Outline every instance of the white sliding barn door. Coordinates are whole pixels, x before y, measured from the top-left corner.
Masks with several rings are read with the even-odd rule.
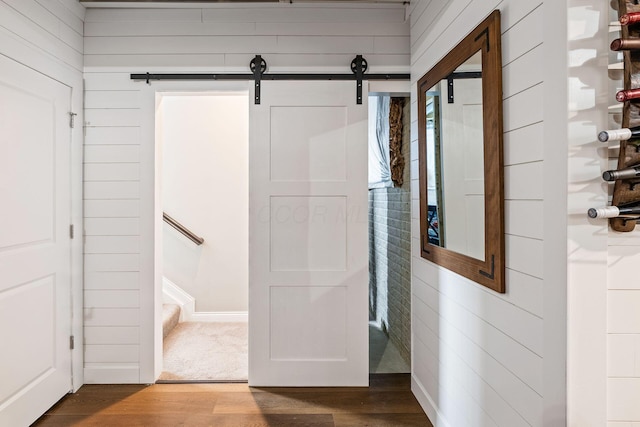
[[[363,105],[356,105],[355,82],[278,82],[263,82],[261,104],[250,106],[250,212],[249,384],[257,386],[368,386],[368,350],[367,147],[367,117],[366,92]]]
[[[0,344],[0,426],[25,426],[31,423],[71,389],[70,308],[70,140],[69,116],[71,92],[70,88],[0,55]]]

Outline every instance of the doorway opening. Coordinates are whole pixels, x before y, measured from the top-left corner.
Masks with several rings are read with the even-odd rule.
[[[160,169],[156,174],[156,193],[159,199],[155,214],[164,219],[156,256],[162,271],[162,303],[163,367],[158,382],[219,381],[246,381],[248,376],[248,161],[249,95],[247,91],[222,91],[218,92],[157,92],[155,125],[157,162]]]
[[[407,95],[395,96],[389,94],[371,93],[369,97],[369,292],[369,364],[371,373],[409,373],[411,365],[411,188],[410,173],[410,101]]]

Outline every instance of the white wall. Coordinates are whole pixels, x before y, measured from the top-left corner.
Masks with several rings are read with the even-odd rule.
[[[72,221],[76,226],[76,230],[81,230],[82,218],[82,142],[83,138],[81,125],[83,116],[82,104],[83,31],[84,7],[74,0],[0,0],[0,53],[72,88],[71,109],[78,114],[76,118],[77,125],[72,132],[71,164],[72,196],[71,204],[72,212]],[[78,344],[82,343],[82,240],[77,232],[77,238],[72,241],[72,265],[73,333]],[[76,389],[83,384],[83,350],[80,344],[72,354],[73,360],[73,385]],[[11,327],[14,325],[1,325],[0,327]]]
[[[640,258],[640,227],[629,233],[620,233],[609,229],[607,235],[607,221],[592,221],[589,230],[594,234],[605,237],[607,245],[607,258],[599,260],[607,266],[607,287],[601,281],[597,290],[599,298],[598,303],[592,305],[600,323],[598,341],[600,345],[599,353],[606,357],[606,365],[600,364],[598,374],[606,373],[606,378],[598,377],[606,388],[606,412],[609,427],[634,427],[640,424],[640,315],[640,280],[638,280],[638,262]],[[609,8],[610,4],[604,4],[601,8],[591,7],[600,13],[598,32],[593,35],[593,40],[598,41],[597,60],[591,60],[594,69],[598,65],[599,76],[605,77],[607,62],[615,66],[621,61],[621,55],[609,52],[608,44],[611,39],[619,37],[619,25],[612,25],[606,34],[607,22],[616,22],[617,12]],[[596,90],[596,98],[603,111],[605,106],[618,104],[613,98],[616,91],[623,88],[622,72],[610,71],[602,86],[588,85]],[[598,157],[600,169],[593,176],[600,186],[609,190],[609,195],[613,195],[613,185],[604,185],[600,177],[601,172],[608,169],[617,169],[617,150],[606,150],[599,148]],[[609,120],[600,116],[600,122],[608,128],[619,129],[621,116],[612,108]],[[607,204],[606,194],[596,193],[592,203]],[[630,125],[637,126],[637,118]],[[619,144],[609,144],[614,147]],[[585,4],[583,8],[589,10]]]
[[[143,67],[150,70],[172,66],[246,72],[250,60],[257,54],[261,54],[271,70],[305,71],[332,68],[344,71],[357,53],[363,54],[369,63],[369,72],[405,71],[409,60],[408,29],[405,20],[405,8],[401,5],[332,4],[326,5],[300,3],[275,5],[208,5],[177,9],[173,6],[156,5],[151,8],[142,6],[138,9],[89,9],[85,34],[85,66],[90,67]]]
[[[422,259],[419,250],[419,199],[416,92],[413,84],[412,139],[413,220],[412,227],[413,255],[412,343],[413,347],[412,389],[436,426],[565,426],[566,253],[566,184],[567,151],[561,147],[566,139],[566,8],[562,1],[474,0],[425,0],[411,3],[412,82],[416,81],[460,40],[496,8],[502,12],[502,52],[503,68],[505,192],[506,294],[498,294]]]
[[[255,54],[262,54],[269,66],[269,71],[350,72],[349,65],[356,54],[364,54],[371,72],[407,72],[409,65],[409,32],[403,5],[331,4],[272,4],[238,5],[221,3],[173,9],[168,5],[134,9],[106,8],[88,9],[85,26],[86,135],[85,156],[92,177],[85,185],[87,245],[91,251],[86,260],[86,289],[101,291],[102,298],[87,329],[87,336],[92,338],[91,363],[86,365],[87,382],[104,383],[137,383],[155,381],[159,336],[153,336],[155,279],[154,252],[154,170],[153,127],[155,90],[187,90],[191,88],[216,87],[213,83],[154,83],[132,82],[128,77],[130,72],[163,71],[247,72],[249,62]]]
[[[163,96],[161,104],[163,111],[163,129],[162,148],[163,158],[162,201],[164,211],[204,239],[204,243],[198,246],[167,224],[163,228],[163,275],[195,298],[196,312],[246,312],[248,308],[248,163],[248,93],[221,94]]]
[[[609,55],[609,35],[607,29],[609,22],[609,2],[593,2],[586,0],[570,0],[568,9],[569,63],[569,78],[568,83],[569,103],[568,144],[569,152],[568,165],[569,193],[567,201],[568,213],[568,307],[568,426],[607,426],[607,221],[587,219],[586,212],[589,208],[607,204],[607,186],[601,178],[601,173],[607,168],[606,147],[595,139],[599,130],[620,126],[618,124],[607,125],[607,107],[616,103],[612,96],[605,96],[609,90],[609,74],[606,69]]]
[[[584,215],[587,208],[608,205],[614,186],[601,180],[602,171],[617,168],[618,143],[602,144],[595,139],[599,130],[620,128],[622,106],[614,100],[614,93],[622,88],[621,55],[610,51],[609,42],[620,35],[616,12],[609,2],[594,3],[588,0],[570,0],[569,5],[569,118],[569,196],[568,200],[569,274],[568,406],[569,426],[589,426],[630,427],[640,424],[640,372],[637,367],[640,356],[640,319],[637,314],[640,308],[640,286],[637,278],[637,263],[640,258],[640,237],[639,232],[619,233],[609,229],[607,220],[590,220]]]

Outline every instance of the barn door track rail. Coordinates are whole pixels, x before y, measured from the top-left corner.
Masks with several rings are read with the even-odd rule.
[[[367,61],[361,55],[357,55],[351,62],[351,74],[318,74],[278,73],[270,74],[266,73],[267,63],[261,55],[256,55],[250,62],[249,66],[251,73],[228,74],[224,73],[218,74],[191,74],[187,73],[173,74],[160,74],[154,73],[134,74],[130,75],[131,80],[144,81],[148,84],[157,80],[171,80],[175,81],[182,80],[253,80],[255,87],[255,104],[260,104],[261,97],[260,93],[261,81],[266,80],[295,80],[299,81],[308,80],[356,80],[356,98],[357,104],[362,104],[362,80],[410,80],[410,74],[365,74],[368,67]]]

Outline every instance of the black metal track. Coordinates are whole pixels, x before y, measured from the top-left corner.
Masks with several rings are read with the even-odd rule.
[[[252,74],[180,74],[173,73],[169,74],[155,74],[150,73],[140,74],[130,74],[132,80],[146,81],[149,85],[151,81],[162,80],[172,80],[176,81],[189,80],[253,80],[255,85],[255,104],[260,104],[261,100],[260,90],[262,80],[294,80],[298,81],[311,80],[354,80],[357,82],[356,89],[356,100],[357,104],[362,104],[362,80],[410,80],[410,74],[364,74],[368,67],[367,61],[361,55],[357,55],[351,64],[351,68],[352,74],[307,74],[285,73],[265,74],[267,67],[267,63],[261,55],[256,55],[251,61],[249,65]]]
[[[146,81],[172,80],[176,81],[181,80],[234,80],[238,81],[245,80],[254,80],[254,74],[176,74],[140,73],[130,75],[131,80]],[[356,74],[311,74],[278,73],[274,74],[261,74],[261,80],[296,80],[300,81],[307,80],[356,80]],[[362,80],[410,80],[410,74],[362,74]]]

